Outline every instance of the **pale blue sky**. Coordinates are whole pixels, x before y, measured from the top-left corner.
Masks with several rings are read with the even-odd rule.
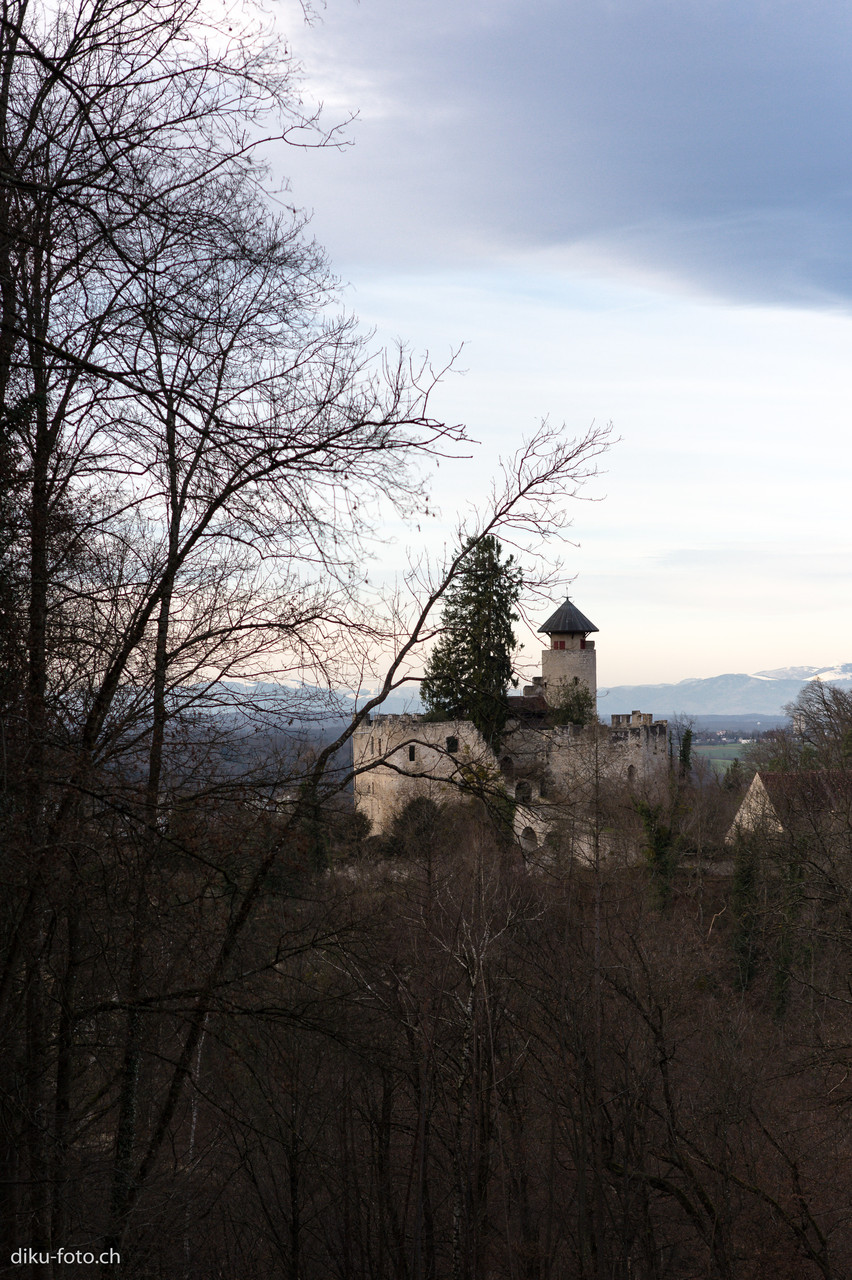
[[[436,494],[446,523],[430,534],[439,541],[500,453],[545,415],[576,432],[611,419],[620,438],[590,494],[604,501],[577,505],[571,594],[599,627],[599,678],[603,684],[665,680],[795,664],[852,661],[849,516],[852,374],[852,12],[846,4],[759,0],[439,1],[330,0],[310,29],[287,9],[293,47],[306,66],[306,98],[323,100],[329,121],[358,110],[348,151],[287,151],[280,162],[291,178],[294,202],[314,210],[314,229],[347,287],[346,302],[382,340],[405,339],[440,360],[463,341],[465,377],[449,379],[436,406],[482,442],[476,461],[436,472]]]

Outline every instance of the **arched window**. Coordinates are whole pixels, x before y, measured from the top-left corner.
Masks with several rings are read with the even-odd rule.
[[[520,780],[517,784],[515,790],[515,800],[521,804],[529,804],[532,798],[532,787],[530,782],[526,780]]]
[[[508,754],[500,760],[500,771],[502,776],[505,781],[510,782],[514,779],[514,761]]]
[[[538,839],[533,827],[526,826],[522,831],[519,838],[519,842],[523,851],[527,853],[534,851],[538,846]]]

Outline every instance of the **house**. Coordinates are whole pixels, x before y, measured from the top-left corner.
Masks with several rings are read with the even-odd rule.
[[[731,844],[743,836],[758,832],[771,836],[785,835],[795,838],[817,837],[821,839],[849,832],[852,818],[852,773],[838,770],[801,770],[780,772],[764,771],[756,773],[726,836],[726,843]]]

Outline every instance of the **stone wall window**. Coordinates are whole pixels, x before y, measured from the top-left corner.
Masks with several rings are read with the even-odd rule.
[[[457,737],[453,736],[448,736],[446,739],[446,749],[448,753],[453,754],[457,753],[459,749],[459,742]]]
[[[408,757],[411,762],[416,761],[416,749],[415,745],[411,744],[408,749]]]
[[[520,843],[524,852],[533,852],[538,846],[538,839],[536,833],[532,827],[525,827],[521,833],[520,838]]]

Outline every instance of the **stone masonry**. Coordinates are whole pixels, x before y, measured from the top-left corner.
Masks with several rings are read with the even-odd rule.
[[[542,652],[542,673],[517,697],[509,697],[510,716],[498,757],[493,754],[470,721],[435,722],[416,715],[373,715],[354,735],[355,797],[356,807],[370,819],[374,835],[386,832],[395,814],[410,800],[421,795],[437,800],[458,798],[461,791],[508,795],[514,802],[515,831],[524,849],[534,849],[568,810],[586,806],[595,780],[619,781],[643,790],[660,778],[668,767],[668,724],[640,711],[613,716],[611,725],[551,725],[550,714],[564,684],[580,681],[596,695],[595,646],[586,637],[597,629],[568,599],[539,630],[550,638],[550,647]]]

